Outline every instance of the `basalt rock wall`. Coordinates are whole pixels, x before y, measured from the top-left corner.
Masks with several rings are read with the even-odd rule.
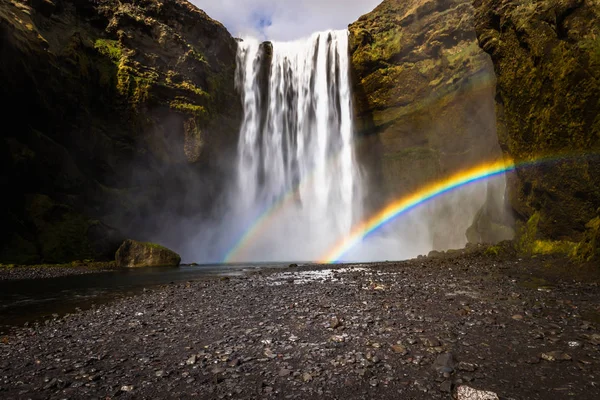
[[[587,260],[598,251],[600,200],[600,1],[594,0],[475,0],[476,15],[475,19],[479,45],[492,57],[497,77],[497,91],[496,104],[500,141],[503,151],[518,163],[523,163],[509,181],[508,191],[510,204],[521,223],[521,246],[524,250],[544,252],[563,247]]]
[[[360,139],[359,154],[367,172],[369,204],[376,210],[384,203],[412,192],[416,189],[463,169],[502,158],[497,135],[494,105],[495,81],[493,66],[489,56],[478,46],[475,30],[474,9],[470,0],[385,0],[378,7],[349,26],[356,125]],[[466,239],[465,232],[475,217],[485,215],[488,228],[511,223],[503,205],[504,186],[501,182],[488,187],[488,193],[479,193],[480,200],[473,199],[473,193],[467,191],[456,194],[456,201],[431,208],[429,221],[433,248],[441,250],[464,246]],[[473,241],[494,241],[512,237],[510,229],[475,231]],[[478,213],[486,197],[491,201]]]
[[[0,211],[0,263],[62,262],[78,259],[111,257],[124,236],[151,241],[168,231],[177,219],[199,217],[210,212],[223,190],[223,181],[233,154],[241,116],[240,102],[234,88],[236,42],[223,26],[184,0],[142,0],[125,2],[114,0],[0,0],[0,94],[3,118],[0,133],[1,190],[5,205]]]

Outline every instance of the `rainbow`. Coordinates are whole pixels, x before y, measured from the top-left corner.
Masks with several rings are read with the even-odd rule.
[[[269,228],[271,223],[282,213],[300,191],[303,185],[307,184],[313,179],[310,175],[305,181],[285,194],[276,202],[271,206],[265,209],[254,221],[250,226],[239,238],[234,245],[223,257],[222,262],[227,263],[241,261],[240,256],[246,248],[247,248],[260,237],[262,232]],[[471,91],[475,91],[489,86],[493,84],[490,74],[482,70],[469,79],[467,83],[467,88]],[[415,106],[418,108],[412,108],[405,110],[405,113],[411,113],[418,109],[425,108],[449,95],[453,93],[454,88],[448,88],[439,92],[436,96],[431,96]],[[334,155],[329,162],[333,162],[340,155]],[[363,138],[355,138],[355,143],[361,142]]]
[[[239,254],[255,240],[260,237],[260,233],[265,230],[269,226],[268,222],[274,219],[284,210],[286,205],[295,197],[302,187],[298,186],[281,197],[274,205],[264,210],[256,219],[250,228],[244,232],[242,236],[224,257],[222,263],[229,263],[236,262]]]
[[[413,193],[391,203],[375,214],[355,227],[350,234],[343,239],[327,254],[321,259],[319,263],[336,263],[351,249],[370,234],[401,215],[422,204],[455,189],[465,185],[503,174],[516,168],[514,162],[497,161],[478,165],[472,168],[455,174],[441,181],[429,185]]]

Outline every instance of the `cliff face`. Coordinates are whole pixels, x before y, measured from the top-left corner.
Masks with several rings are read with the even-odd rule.
[[[537,248],[541,251],[563,242],[581,242],[588,247],[583,257],[589,257],[600,244],[598,218],[600,203],[600,2],[596,0],[475,0],[478,39],[482,48],[492,57],[498,79],[497,111],[499,124],[507,128],[499,131],[499,137],[503,150],[518,162],[546,158],[552,159],[562,155],[570,158],[563,160],[539,163],[521,168],[509,183],[510,202],[523,224],[523,245],[531,250]]]
[[[236,142],[241,114],[239,100],[234,89],[236,43],[223,26],[184,0],[143,0],[128,2],[113,0],[0,0],[0,96],[4,105],[0,142],[2,178],[0,186],[6,205],[0,212],[3,228],[0,234],[0,262],[60,262],[113,255],[123,235],[147,240],[168,227],[168,221],[197,215],[207,211],[219,195],[226,167],[219,160],[226,160]]]
[[[478,163],[492,161],[502,156],[498,143],[494,111],[495,78],[491,60],[478,46],[474,26],[474,10],[469,0],[385,0],[374,10],[349,26],[355,99],[355,113],[362,144],[360,153],[369,170],[370,200],[379,192],[374,205],[411,192],[416,188]],[[433,209],[432,225],[434,248],[441,249],[464,246],[465,233],[477,210],[472,192],[463,192],[454,205]],[[506,223],[502,208],[503,184],[498,184],[489,188],[488,225]],[[475,232],[473,241],[494,241],[511,237],[510,229],[496,232]]]

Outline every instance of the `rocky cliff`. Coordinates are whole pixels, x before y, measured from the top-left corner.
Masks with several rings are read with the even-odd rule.
[[[53,262],[112,256],[123,235],[147,240],[169,228],[168,221],[205,213],[220,193],[228,153],[235,143],[241,112],[234,85],[236,43],[223,26],[184,0],[142,0],[127,2],[115,0],[0,0],[0,97],[2,101],[3,127],[0,134],[1,189],[5,205],[1,211],[0,262]]]
[[[506,127],[498,132],[503,151],[519,162],[536,161],[533,165],[522,166],[510,180],[508,191],[511,205],[522,224],[520,245],[525,251],[542,252],[565,249],[586,260],[597,253],[600,241],[600,1],[594,0],[475,0],[477,33],[480,45],[492,58],[498,80],[497,111],[499,126]]]
[[[374,201],[374,208],[382,202],[409,193],[418,187],[479,163],[491,161],[502,157],[497,138],[494,110],[495,78],[491,59],[478,46],[474,26],[474,10],[469,0],[385,0],[371,12],[349,26],[355,99],[355,113],[361,141],[360,154],[370,173],[369,200]],[[465,243],[465,233],[486,194],[466,191],[455,195],[456,201],[431,209],[431,226],[434,248],[462,247]],[[489,214],[487,227],[508,223],[502,208],[503,185],[499,183],[489,188],[489,197],[497,210]],[[493,241],[512,237],[510,230],[499,229],[494,232],[475,232],[473,240]]]

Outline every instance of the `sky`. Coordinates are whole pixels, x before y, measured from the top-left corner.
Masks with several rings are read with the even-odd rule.
[[[330,29],[344,29],[362,15],[368,13],[378,5],[382,0],[189,0],[195,5],[206,12],[210,17],[223,23],[234,37],[242,37],[251,36],[262,40],[287,41],[306,37],[315,32]]]

